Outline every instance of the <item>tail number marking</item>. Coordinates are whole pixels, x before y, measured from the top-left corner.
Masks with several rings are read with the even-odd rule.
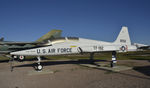
[[[100,51],[104,50],[104,47],[102,46],[93,46],[93,49],[96,51]]]
[[[121,41],[119,42],[126,43],[126,40],[122,39],[119,40]]]

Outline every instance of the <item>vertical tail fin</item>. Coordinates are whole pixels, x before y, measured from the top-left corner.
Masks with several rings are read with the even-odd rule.
[[[116,44],[127,45],[131,45],[131,42],[130,37],[128,32],[128,28],[123,26],[117,38],[114,43]]]
[[[61,37],[61,34],[62,30],[54,30],[56,29],[52,30],[38,39],[36,42],[44,42],[48,40],[50,40],[56,38]]]

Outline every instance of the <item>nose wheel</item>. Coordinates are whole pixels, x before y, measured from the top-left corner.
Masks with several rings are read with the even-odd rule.
[[[38,65],[37,67],[37,71],[41,71],[43,68],[43,66],[42,65]]]

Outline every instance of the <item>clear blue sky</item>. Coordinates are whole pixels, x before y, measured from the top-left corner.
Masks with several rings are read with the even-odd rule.
[[[52,29],[59,29],[63,30],[63,36],[69,36],[80,37],[98,40],[109,41],[114,41],[118,35],[119,32],[122,26],[126,26],[128,27],[132,42],[142,43],[150,45],[150,0],[0,0],[0,37],[5,37],[6,40],[23,41],[34,41]]]

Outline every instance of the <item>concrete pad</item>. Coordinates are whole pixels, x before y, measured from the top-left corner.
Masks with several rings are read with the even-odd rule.
[[[122,71],[128,70],[133,68],[132,67],[124,66],[116,66],[112,68],[113,67],[111,67],[107,64],[99,64],[95,65],[89,64],[81,64],[79,65],[84,66],[92,68],[101,69],[111,71],[117,72]]]
[[[29,76],[33,75],[37,75],[48,74],[54,74],[56,72],[49,70],[44,70],[44,69],[41,71],[34,71],[36,70],[32,71],[29,71],[28,74]]]
[[[128,70],[133,68],[132,67],[122,66],[116,66],[112,68],[110,67],[98,67],[98,68],[106,70],[112,71],[116,72]]]

